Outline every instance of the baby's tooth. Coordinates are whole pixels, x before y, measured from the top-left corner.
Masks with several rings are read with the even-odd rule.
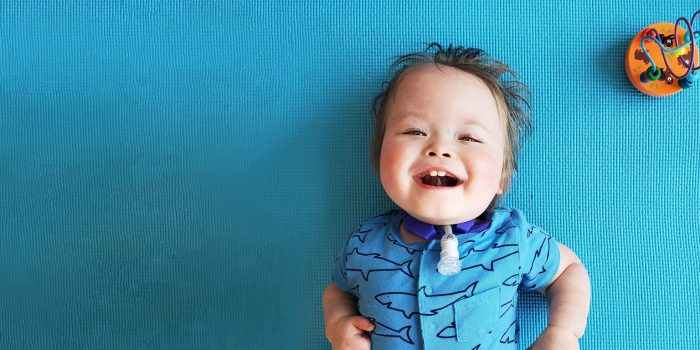
[[[445,176],[446,174],[446,172],[442,171],[438,171],[437,174],[439,176]]]
[[[438,174],[438,172],[433,170],[434,171],[430,171],[430,176],[437,176]]]

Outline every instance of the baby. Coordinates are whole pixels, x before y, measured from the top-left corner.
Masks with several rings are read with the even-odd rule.
[[[383,188],[399,209],[389,211],[364,222],[347,239],[333,269],[332,280],[323,295],[326,334],[334,350],[345,349],[517,349],[519,334],[516,311],[519,290],[537,290],[547,295],[549,313],[548,325],[530,349],[579,349],[578,340],[584,333],[590,300],[590,286],[587,272],[575,254],[540,228],[528,222],[520,210],[498,206],[500,198],[509,188],[511,173],[515,170],[519,143],[530,127],[526,86],[516,80],[502,81],[504,72],[518,77],[509,67],[485,55],[482,50],[433,44],[424,51],[399,57],[392,67],[400,67],[382,93],[373,100],[375,120],[371,152]],[[439,262],[455,253],[453,271],[438,269]]]

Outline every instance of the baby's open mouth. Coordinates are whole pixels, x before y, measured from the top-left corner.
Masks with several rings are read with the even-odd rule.
[[[463,181],[458,178],[452,174],[448,172],[440,170],[431,170],[417,175],[418,180],[422,183],[429,186],[442,187],[452,187],[460,185]]]

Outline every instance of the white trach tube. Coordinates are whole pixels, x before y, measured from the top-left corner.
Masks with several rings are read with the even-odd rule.
[[[451,275],[456,274],[461,271],[461,267],[458,249],[458,241],[452,232],[452,229],[450,225],[445,225],[444,228],[445,232],[440,241],[441,248],[440,259],[438,266],[438,272],[443,275]]]

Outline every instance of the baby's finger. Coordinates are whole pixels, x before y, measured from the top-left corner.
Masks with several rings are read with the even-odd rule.
[[[360,316],[355,316],[350,320],[352,325],[361,330],[370,332],[371,331],[375,328],[375,325],[368,319],[364,317]]]
[[[347,324],[349,334],[347,333],[331,342],[332,346],[332,350],[371,350],[371,341],[368,335],[363,331],[359,329],[350,323]]]
[[[366,334],[363,334],[353,337],[352,342],[352,346],[348,348],[350,349],[355,350],[371,350],[371,342],[369,336]]]
[[[343,341],[337,344],[332,344],[332,350],[371,350],[371,343],[368,337],[364,336],[358,336],[354,336]]]

